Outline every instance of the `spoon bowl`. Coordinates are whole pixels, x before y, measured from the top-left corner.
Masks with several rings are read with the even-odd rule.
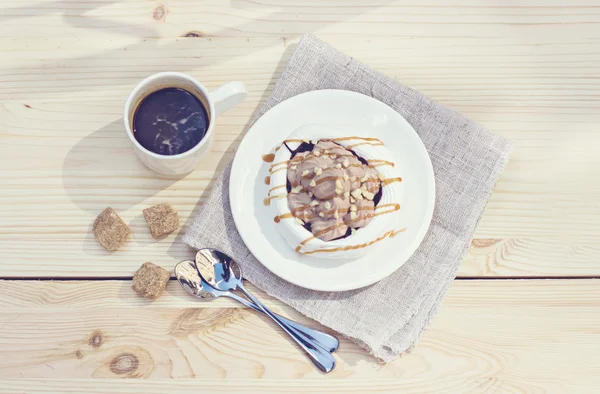
[[[220,292],[213,290],[216,290],[204,285],[202,280],[195,267],[194,261],[190,260],[185,260],[178,263],[175,268],[175,274],[177,279],[180,284],[187,292],[203,301],[211,301],[221,296]]]
[[[239,289],[241,284],[242,276],[241,268],[231,257],[217,250],[206,248],[198,251],[196,255],[196,266],[204,278],[204,272],[212,272],[212,279],[207,281],[215,288],[222,291],[233,291]]]

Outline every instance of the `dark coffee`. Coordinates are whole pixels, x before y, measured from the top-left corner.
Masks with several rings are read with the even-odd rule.
[[[206,108],[196,96],[185,90],[178,88],[166,88],[154,92],[145,97],[136,108],[133,119],[133,131],[135,139],[146,149],[161,155],[176,155],[188,151],[198,144],[204,137],[209,125],[209,120]]]

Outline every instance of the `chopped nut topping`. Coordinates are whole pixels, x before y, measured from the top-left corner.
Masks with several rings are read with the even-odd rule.
[[[366,190],[362,192],[363,196],[368,200],[373,200],[375,195],[372,193]]]
[[[360,189],[356,189],[351,192],[352,197],[353,197],[357,200],[362,200],[362,191]]]
[[[371,165],[348,149],[334,143],[334,139],[311,139],[307,147],[307,140],[303,140],[302,153],[295,158],[290,159],[288,166],[290,170],[286,176],[289,189],[288,205],[296,221],[307,228],[316,237],[326,242],[344,237],[348,234],[355,234],[359,228],[366,226],[376,214],[373,205],[373,201],[379,189],[388,177],[384,177],[378,170],[376,165]],[[382,160],[375,160],[376,164]]]

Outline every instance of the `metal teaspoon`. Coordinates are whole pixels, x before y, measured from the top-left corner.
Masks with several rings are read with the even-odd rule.
[[[219,297],[226,297],[231,298],[260,313],[264,313],[262,310],[244,298],[228,291],[222,291],[210,286],[205,279],[204,275],[208,276],[209,280],[214,279],[214,273],[207,272],[203,272],[203,278],[199,276],[193,260],[184,260],[177,264],[175,268],[175,274],[179,283],[187,292],[203,301],[211,301]],[[278,315],[280,319],[284,320],[296,333],[315,343],[329,352],[335,351],[339,345],[339,341],[333,336],[311,328]],[[210,268],[212,271],[212,264]]]
[[[264,304],[248,291],[244,288],[241,268],[232,258],[221,252],[216,250],[207,248],[199,250],[196,260],[196,267],[200,266],[198,255],[200,255],[200,260],[204,257],[213,264],[214,272],[214,283],[209,285],[221,291],[227,291],[240,290],[259,308],[282,328],[306,353],[314,364],[322,371],[326,373],[330,372],[335,368],[336,362],[334,357],[328,352],[319,346],[315,345],[313,341],[307,341],[304,337],[295,335],[293,330],[280,317],[269,310]]]

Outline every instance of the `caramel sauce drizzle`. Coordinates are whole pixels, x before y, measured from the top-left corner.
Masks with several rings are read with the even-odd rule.
[[[323,177],[317,180],[315,180],[315,184],[318,185],[330,181],[343,180],[343,177],[329,176],[325,177]]]
[[[295,213],[299,211],[302,211],[310,207],[310,205],[305,205],[298,207],[290,211],[293,213]]]
[[[314,250],[312,251],[302,252],[302,254],[309,255],[307,254],[322,253],[328,253],[332,252],[352,250],[364,248],[376,243],[386,238],[390,237],[390,238],[406,230],[405,228],[398,230],[390,230],[385,233],[376,239],[369,242],[357,245],[350,245],[346,246],[327,249]]]
[[[286,167],[281,167],[272,171],[269,172],[272,174],[276,173],[282,171],[283,171],[287,169]]]
[[[371,160],[369,161],[368,162],[368,166],[372,168],[388,165],[395,167],[395,163],[389,161],[381,160]],[[355,164],[351,164],[347,167],[360,167],[364,165],[361,163],[353,163]]]
[[[358,146],[365,145],[378,146],[382,146],[384,145],[383,142],[379,141],[380,142],[364,141],[366,142],[362,142],[350,145],[346,147],[349,150],[351,150]]]
[[[359,163],[350,164],[348,167],[359,167],[363,166],[363,164],[359,162]]]
[[[383,142],[377,138],[368,137],[364,137],[353,136],[349,137],[343,137],[331,139],[331,141],[335,142],[351,140],[357,139],[355,140],[371,141],[378,142],[382,144],[383,144]]]
[[[283,194],[279,194],[271,196],[268,197],[263,200],[263,204],[266,206],[269,206],[271,202],[271,200],[279,198],[282,198],[287,197],[287,193],[281,193]]]
[[[386,179],[381,181],[383,186],[396,182],[402,182],[402,178],[400,177],[396,178],[392,178]]]
[[[274,161],[275,155],[272,153],[268,154],[266,154],[262,156],[262,160],[265,162],[270,163]]]
[[[382,204],[375,207],[375,210],[382,208],[391,207],[393,207],[393,211],[391,212],[398,211],[400,208],[400,204],[394,203],[389,203],[387,204]]]
[[[275,217],[274,220],[278,224],[282,219],[297,218],[296,213],[300,212],[309,207],[309,204],[295,209],[288,213],[283,214]],[[344,214],[344,210],[340,209],[337,210],[333,209],[332,210],[322,211],[325,215],[333,215],[336,211],[340,214]],[[304,215],[302,220],[309,220],[314,218],[313,214]],[[369,210],[371,207],[357,207],[357,211]],[[386,204],[381,206],[381,207],[393,205],[394,204]],[[346,214],[351,211],[346,210]],[[379,209],[379,206],[374,208]]]
[[[269,172],[272,173],[283,170],[287,168],[289,164],[294,164],[298,163],[303,159],[301,158],[297,158],[299,159],[293,158],[295,159],[283,161],[275,163],[272,163],[269,169]]]
[[[278,185],[280,186],[276,186],[272,188],[268,191],[268,195],[270,196],[273,191],[283,188],[286,188],[286,185]]]
[[[392,161],[380,160],[369,160],[368,163],[370,167],[374,167],[388,165],[395,167],[395,163],[391,162]]]
[[[363,216],[349,221],[340,223],[326,228],[313,234],[313,235],[302,241],[296,248],[296,252],[303,253],[301,250],[304,245],[308,242],[316,238],[321,235],[325,234],[330,231],[334,230],[339,227],[353,223],[361,220],[370,218],[394,212],[400,210],[400,205],[395,203],[381,205],[380,208],[388,207],[392,207],[393,209],[382,212],[372,214]],[[309,253],[315,253],[314,251]],[[370,245],[364,245],[369,246]]]
[[[290,211],[289,213],[283,214],[275,217],[274,219],[275,223],[279,223],[281,219],[295,218],[294,217],[294,216]]]
[[[270,172],[274,170],[275,168],[280,167],[286,168],[288,163],[289,163],[289,159],[288,161],[285,161],[276,163],[272,163],[269,170]]]

